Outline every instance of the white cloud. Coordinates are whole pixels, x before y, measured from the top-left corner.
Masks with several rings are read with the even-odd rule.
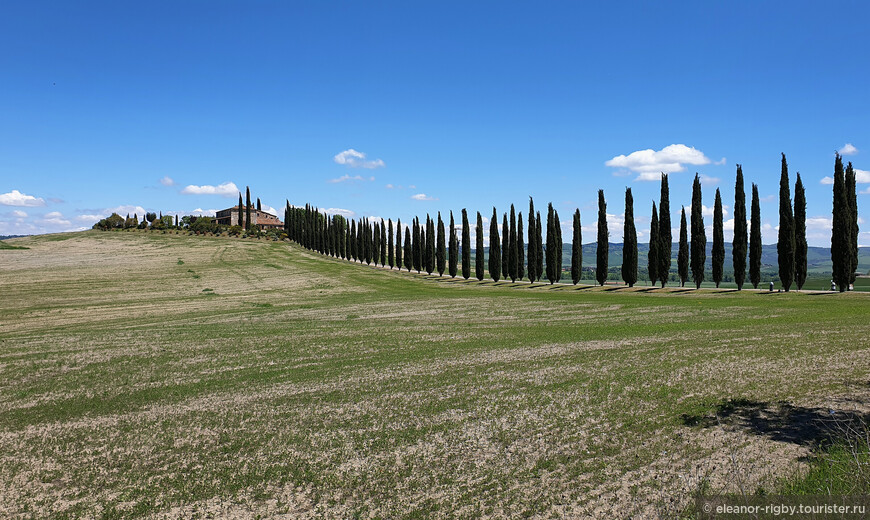
[[[219,195],[225,197],[234,197],[238,195],[240,191],[236,185],[232,182],[227,182],[216,186],[208,185],[196,186],[198,185],[189,185],[180,191],[182,194],[191,195]]]
[[[334,215],[338,215],[342,216],[346,218],[351,218],[355,217],[356,213],[351,210],[339,208],[328,208],[323,211],[327,214]]]
[[[24,194],[17,190],[13,190],[8,193],[0,194],[0,204],[9,206],[30,207],[40,207],[46,205],[44,199]]]
[[[216,215],[217,209],[207,209],[197,208],[188,213],[184,212],[183,214],[186,215],[201,216],[205,216],[212,217]],[[177,214],[182,214],[181,212]]]
[[[622,169],[617,171],[617,175],[629,170],[638,174],[637,181],[651,181],[660,180],[660,174],[685,171],[687,165],[701,165],[710,164],[711,160],[700,151],[682,144],[672,144],[658,151],[650,149],[635,151],[628,155],[619,155],[605,162],[606,166]]]
[[[411,195],[411,199],[421,201],[431,201],[438,200],[438,199],[427,195],[423,193],[419,193],[421,194],[416,194],[412,196]]]
[[[759,200],[761,202],[771,202],[775,200],[776,199],[775,195],[771,194],[763,197],[760,197]]]
[[[826,185],[830,185],[834,184],[834,181],[833,177],[828,176],[824,177],[820,180],[820,184]]]
[[[712,164],[717,165],[725,165],[726,163],[726,159],[727,158],[723,157],[718,161],[716,161]]]
[[[409,185],[408,188],[411,189],[416,189],[416,185]]]
[[[25,218],[29,215],[25,212],[20,210],[12,210],[12,215],[18,218]]]
[[[261,204],[261,206],[262,210],[273,215],[278,216],[279,216],[278,210],[270,206],[263,204]],[[283,211],[282,214],[280,215],[283,215]],[[283,216],[280,217],[283,218]]]
[[[374,181],[376,177],[372,176],[365,178],[360,175],[351,176],[346,174],[338,178],[330,179],[326,182],[333,183],[339,183],[349,181]]]
[[[133,214],[137,214],[140,218],[147,212],[143,207],[136,205],[122,205],[112,208],[107,208],[103,211],[106,217],[112,213],[116,213],[123,216],[128,213]]]
[[[99,214],[80,214],[73,219],[80,222],[86,222],[95,223],[106,217],[105,215]]]
[[[846,143],[838,152],[842,155],[846,156],[851,155],[855,155],[860,151],[850,143]]]
[[[702,185],[715,185],[719,183],[721,179],[714,177],[708,176],[704,174],[699,174],[699,180]]]
[[[862,194],[870,194],[870,187],[867,188],[860,192]]]
[[[385,187],[388,189],[393,189],[396,187],[392,184],[387,184]]]
[[[358,168],[373,169],[385,167],[385,163],[382,159],[366,160],[366,154],[353,149],[349,149],[339,153],[334,156],[334,162],[343,165],[353,168]]]
[[[173,186],[175,185],[175,181],[171,178],[169,176],[165,176],[159,180],[160,184],[164,186]]]

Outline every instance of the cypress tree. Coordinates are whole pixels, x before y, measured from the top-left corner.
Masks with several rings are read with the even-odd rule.
[[[509,260],[509,247],[510,237],[507,213],[503,213],[502,236],[502,245],[501,249],[502,257],[502,267],[501,274],[506,280],[509,276],[509,270],[508,266]]]
[[[652,214],[650,224],[650,233],[648,259],[648,272],[652,287],[654,286],[659,278],[658,271],[661,264],[658,257],[660,243],[659,236],[660,228],[658,218],[658,214],[655,202],[653,202],[652,209]]]
[[[631,288],[637,281],[638,259],[637,236],[634,222],[633,207],[633,195],[630,187],[626,188],[625,199],[623,250],[623,261],[621,271],[623,281]],[[575,214],[577,221],[576,226],[579,227],[579,211]]]
[[[426,244],[426,268],[427,274],[431,275],[436,268],[436,236],[434,220],[430,218],[427,213]]]
[[[463,208],[462,213],[462,243],[461,247],[462,259],[462,275],[465,280],[469,279],[471,275],[470,256],[471,249],[470,246],[470,228],[466,208]]]
[[[418,217],[415,217],[413,224],[413,242],[412,246],[413,252],[413,265],[415,270],[420,273],[422,269],[422,256],[421,231]]]
[[[684,287],[685,283],[688,278],[689,260],[689,252],[686,213],[683,205],[681,212],[680,235],[679,239],[678,262],[678,273],[680,280],[680,286]]]
[[[443,274],[446,269],[446,246],[445,241],[446,241],[444,224],[439,211],[437,217],[437,240],[435,253],[436,267],[439,276],[443,276]]]
[[[658,235],[659,247],[657,254],[659,265],[657,272],[662,287],[664,288],[668,280],[671,266],[672,246],[672,236],[669,203],[669,193],[668,178],[667,174],[662,173],[661,180],[661,189],[659,211],[659,233]]]
[[[555,235],[556,237],[554,210],[553,209],[552,203],[548,203],[547,228],[546,251],[546,277],[552,285],[556,280],[555,268],[556,258],[556,250]]]
[[[477,211],[476,234],[475,267],[475,274],[479,281],[484,280],[484,252],[483,229],[482,215]]]
[[[246,212],[245,229],[249,231],[251,228],[251,200],[249,187],[246,186]]]
[[[498,223],[496,210],[493,206],[493,213],[490,225],[490,238],[489,261],[489,267],[490,277],[496,282],[498,282],[500,278],[501,262],[501,256],[499,240]]]
[[[692,275],[698,290],[704,279],[704,273],[706,258],[706,234],[704,226],[702,210],[702,194],[699,176],[697,172],[693,184],[693,191],[691,211],[691,265]]]
[[[403,253],[404,261],[404,265],[409,273],[412,271],[413,265],[413,247],[411,233],[411,229],[406,226],[404,236],[404,249]]]
[[[403,243],[402,239],[403,237],[401,220],[397,218],[397,222],[395,230],[396,237],[395,240],[395,260],[396,266],[400,272],[404,264],[403,261]]]
[[[380,252],[379,250],[380,263],[382,267],[386,265],[387,259],[387,248],[388,242],[392,242],[391,238],[392,234],[387,235],[384,221],[381,217],[380,222]]]
[[[582,236],[580,214],[579,209],[575,209],[573,216],[572,255],[571,271],[573,284],[575,285],[580,281],[582,268]]]
[[[458,253],[458,243],[453,214],[451,209],[450,214],[450,231],[448,255],[448,271],[451,277],[452,278],[456,277],[457,273]]]
[[[833,190],[832,235],[831,242],[832,277],[840,292],[846,291],[851,281],[851,216],[849,210],[848,192],[843,167],[842,159],[838,153],[835,158],[835,166]]]
[[[375,265],[379,264],[379,259],[381,247],[380,227],[376,222],[373,227],[373,242],[372,255]]]
[[[543,268],[544,254],[543,250],[542,227],[540,212],[536,212],[536,267],[535,265],[536,273],[536,279],[541,281],[543,273]]]
[[[257,211],[262,211],[262,208],[259,196],[257,199],[256,206]]]
[[[806,236],[806,204],[805,191],[799,172],[797,176],[795,187],[794,210],[795,232],[795,281],[798,290],[801,290],[807,278],[807,258],[808,246]]]
[[[738,164],[737,169],[735,187],[734,222],[734,233],[732,245],[732,256],[734,273],[734,277],[738,290],[742,290],[746,275],[746,264],[748,237],[747,232],[746,205],[744,183],[742,170],[742,166]]]
[[[393,227],[391,219],[388,219],[388,228],[387,232],[388,240],[387,249],[388,259],[388,263],[392,271],[395,264],[395,255],[393,233]]]
[[[358,245],[357,236],[356,221],[352,221],[350,226],[349,247],[351,260],[356,260],[359,258],[358,253]]]
[[[508,267],[508,275],[512,282],[515,282],[517,278],[517,265],[518,261],[517,240],[516,215],[514,205],[511,203],[509,227],[510,225],[509,238]]]
[[[603,286],[607,279],[609,247],[609,231],[607,225],[606,204],[604,195],[604,191],[600,189],[598,192],[598,225],[597,248],[597,254],[596,277],[599,284]]]
[[[845,170],[845,182],[847,202],[849,211],[850,227],[849,231],[851,264],[850,269],[850,285],[855,283],[858,265],[858,255],[859,251],[858,240],[859,233],[856,182],[856,175],[851,162],[849,162]]]
[[[555,241],[556,245],[556,250],[555,252],[556,260],[554,264],[556,281],[559,282],[561,278],[562,272],[563,244],[560,220],[559,215],[557,210],[554,210],[554,225],[556,233]]]
[[[718,289],[723,277],[725,252],[724,247],[723,220],[723,212],[721,198],[719,189],[717,188],[714,201],[713,239],[712,252],[712,273],[713,281]]]
[[[528,276],[531,284],[537,280],[537,271],[536,267],[537,263],[537,250],[536,246],[537,242],[537,230],[535,218],[534,204],[531,196],[530,198],[528,224],[529,224],[528,235]]]
[[[365,222],[366,256],[366,263],[371,264],[375,255],[376,250],[374,246],[374,230],[372,225],[367,218]]]
[[[795,245],[794,222],[790,192],[790,185],[788,175],[788,169],[785,155],[783,152],[782,159],[779,200],[779,213],[780,221],[777,247],[780,282],[787,293],[794,279],[795,259]]]
[[[761,231],[760,205],[757,185],[753,183],[752,188],[750,225],[749,256],[749,271],[750,281],[755,289],[757,289],[761,279],[762,238]]]
[[[244,225],[243,202],[241,193],[239,191],[238,212],[238,221],[237,225],[242,226]]]
[[[525,275],[525,258],[524,249],[525,247],[523,237],[523,222],[521,211],[518,215],[517,232],[517,278],[521,280]]]

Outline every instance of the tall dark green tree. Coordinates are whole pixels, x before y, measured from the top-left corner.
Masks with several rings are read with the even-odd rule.
[[[243,202],[241,193],[239,191],[238,212],[238,224],[239,226],[243,226],[245,225],[244,220]]]
[[[552,285],[556,280],[556,235],[554,209],[553,208],[552,203],[548,203],[547,227],[546,248],[546,277]]]
[[[396,266],[400,272],[404,264],[403,263],[403,243],[402,239],[403,237],[401,220],[397,218],[397,222],[395,230],[395,260]]]
[[[489,260],[489,267],[490,277],[496,282],[500,280],[501,264],[500,240],[499,235],[497,213],[494,207],[490,225],[490,237]]]
[[[521,211],[518,215],[517,232],[517,276],[521,281],[525,274],[525,256],[524,251],[525,247],[523,237],[523,220]]]
[[[555,265],[555,272],[556,282],[560,281],[562,273],[563,245],[560,218],[557,210],[554,210],[554,225],[556,233],[555,241],[556,243],[556,249],[555,254],[556,258]]]
[[[256,207],[257,211],[262,211],[262,208],[259,196],[256,200]]]
[[[419,217],[414,217],[414,242],[412,246],[414,254],[414,268],[418,273],[423,270],[423,244],[419,241],[421,240],[420,219]]]
[[[436,267],[439,276],[442,276],[446,268],[446,240],[444,224],[439,211],[437,215],[437,237],[435,253]]]
[[[659,232],[658,237],[659,247],[657,256],[658,256],[659,267],[657,273],[663,289],[668,281],[672,260],[672,239],[671,224],[669,204],[669,193],[668,178],[667,174],[662,173],[661,180],[661,188],[659,210]]]
[[[252,225],[251,220],[251,202],[250,189],[246,185],[246,210],[245,229],[250,230]]]
[[[411,231],[410,227],[406,227],[404,235],[404,249],[403,253],[404,259],[404,265],[408,272],[412,272],[414,259],[413,258],[413,247]]]
[[[732,246],[732,257],[734,273],[734,279],[740,291],[745,282],[748,239],[747,226],[745,193],[742,166],[738,164],[737,169],[735,185],[734,226],[734,232]]]
[[[579,209],[575,209],[573,217],[572,254],[572,262],[571,267],[572,281],[575,286],[580,281],[582,272],[582,238],[581,221]]]
[[[609,232],[607,224],[606,203],[603,190],[598,190],[598,197],[597,255],[596,276],[599,285],[603,286],[607,280],[608,268],[609,244]]]
[[[448,271],[451,278],[456,277],[458,264],[458,242],[453,214],[451,209],[450,214],[450,231],[448,253]]]
[[[381,247],[381,243],[380,226],[375,222],[373,226],[372,257],[375,265],[380,264],[379,259]]]
[[[657,206],[655,202],[652,203],[652,212],[650,224],[649,253],[648,251],[648,272],[652,287],[654,286],[659,278],[658,273],[661,264],[658,257],[660,245],[659,234],[660,226],[659,226]]]
[[[543,264],[544,258],[542,232],[542,220],[539,210],[536,213],[536,263],[535,267],[536,271],[536,280],[541,280],[543,275]]]
[[[752,187],[750,225],[749,256],[749,277],[753,287],[757,289],[761,279],[762,242],[761,225],[760,204],[757,185],[753,183]]]
[[[807,278],[807,261],[808,246],[806,236],[806,198],[805,191],[799,172],[797,176],[795,187],[794,210],[795,234],[795,281],[798,290],[801,290]]]
[[[349,246],[351,259],[356,261],[359,257],[358,252],[357,228],[356,225],[356,221],[352,221],[350,229]]]
[[[535,219],[534,203],[530,196],[528,224],[529,224],[528,235],[528,275],[530,283],[534,283],[537,278],[536,260],[537,254],[537,250],[536,246],[537,242],[537,229]]]
[[[779,201],[779,230],[777,247],[780,282],[787,293],[794,281],[795,259],[795,246],[794,221],[787,164],[784,152],[782,156]]]
[[[477,212],[476,231],[475,269],[475,274],[479,281],[483,280],[485,276],[484,269],[485,264],[484,259],[483,220],[480,212]]]
[[[678,258],[677,256],[678,268],[678,274],[680,281],[680,286],[684,288],[687,278],[688,280],[689,262],[689,252],[687,226],[686,216],[684,207],[682,207],[681,212],[680,234],[679,241]]]
[[[392,234],[391,232],[388,236],[384,221],[381,217],[380,222],[380,249],[379,253],[380,259],[380,263],[382,267],[386,265],[387,259],[387,254],[388,244],[392,242],[391,238]]]
[[[845,182],[847,202],[849,210],[850,227],[849,232],[851,262],[850,275],[850,284],[854,284],[857,274],[859,249],[858,240],[859,233],[856,182],[856,174],[850,161],[845,168]]]
[[[851,258],[851,219],[847,188],[841,155],[837,154],[835,158],[835,165],[833,191],[832,232],[831,245],[832,277],[840,292],[846,291],[851,281],[851,269],[852,265]]]
[[[436,236],[434,220],[430,218],[427,213],[426,240],[426,270],[429,275],[436,269]]]
[[[517,265],[518,261],[517,242],[516,215],[514,205],[511,203],[509,226],[510,226],[509,233],[508,269],[508,276],[512,282],[515,282],[517,278]]]
[[[388,219],[388,231],[387,229],[388,242],[387,247],[388,263],[391,269],[392,270],[395,265],[395,254],[393,234],[393,225],[391,219]]]
[[[467,280],[471,276],[470,255],[471,248],[470,247],[470,228],[466,208],[463,208],[462,213],[462,243],[461,247],[462,257],[462,277]]]
[[[509,276],[509,245],[510,237],[507,213],[503,213],[502,236],[502,245],[501,249],[502,255],[502,269],[501,274],[506,280]]]
[[[697,172],[693,184],[693,191],[691,211],[691,267],[693,279],[698,290],[704,279],[705,274],[706,250],[706,233],[703,220],[702,195],[700,179]]]
[[[723,211],[720,190],[717,188],[714,201],[713,233],[712,256],[712,273],[713,281],[718,289],[723,277],[725,253],[724,244],[723,217]]]
[[[625,199],[624,227],[623,246],[623,261],[621,271],[623,280],[629,287],[633,287],[637,281],[638,261],[637,236],[634,220],[633,205],[633,195],[630,187],[626,188]],[[579,217],[578,219],[578,228],[579,226]]]

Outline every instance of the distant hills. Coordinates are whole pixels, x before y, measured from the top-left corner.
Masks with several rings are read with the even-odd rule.
[[[808,274],[823,274],[831,272],[832,264],[830,253],[830,248],[809,246],[808,251]],[[768,244],[762,246],[762,271],[778,270],[778,262],[776,244]],[[596,269],[597,243],[583,244],[583,269]],[[621,267],[623,243],[609,243],[608,265],[609,269]],[[859,249],[859,262],[858,269],[859,273],[868,273],[870,269],[870,248],[864,247]],[[649,248],[648,243],[638,244],[638,268],[644,275],[646,271]],[[572,247],[570,243],[565,243],[563,247],[562,263],[564,268],[571,268]],[[733,272],[732,251],[731,243],[725,243],[725,273]],[[712,270],[712,242],[707,242],[706,270]],[[672,249],[672,271],[676,271],[677,265],[678,244],[674,243]]]

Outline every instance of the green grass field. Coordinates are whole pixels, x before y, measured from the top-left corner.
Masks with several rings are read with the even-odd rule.
[[[243,517],[330,518],[533,518],[654,516],[680,508],[698,488],[733,491],[737,485],[770,490],[799,471],[816,438],[796,420],[827,412],[866,413],[870,397],[868,354],[870,294],[786,293],[513,284],[457,280],[378,269],[324,257],[287,243],[140,232],[88,232],[9,240],[27,250],[0,250],[0,516],[27,518],[129,517],[178,518]],[[776,427],[762,428],[750,415],[777,419]]]

